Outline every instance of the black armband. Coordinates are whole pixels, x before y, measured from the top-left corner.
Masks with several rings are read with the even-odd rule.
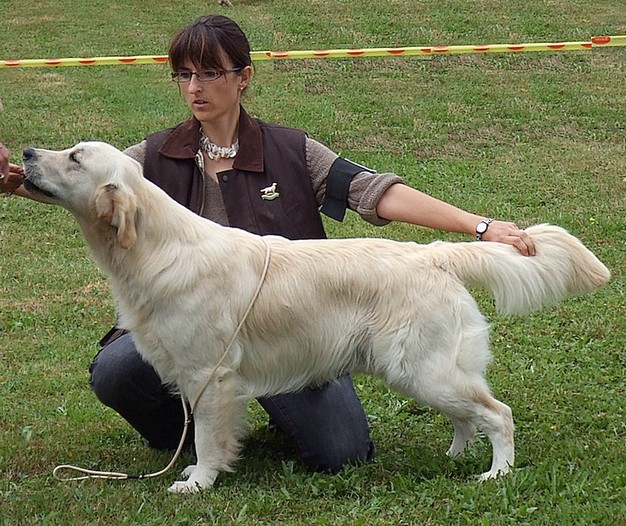
[[[350,183],[355,175],[364,171],[375,173],[375,171],[348,160],[338,157],[331,166],[327,179],[325,197],[321,207],[320,212],[337,221],[343,221],[348,205],[348,196]]]

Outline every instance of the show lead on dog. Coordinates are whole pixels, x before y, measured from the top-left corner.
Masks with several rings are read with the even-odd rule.
[[[237,227],[258,234],[276,234],[292,239],[326,238],[319,211],[341,221],[347,207],[374,225],[400,221],[442,230],[465,233],[482,239],[513,245],[524,255],[534,256],[534,245],[529,235],[511,222],[495,221],[457,208],[411,188],[397,174],[381,173],[351,163],[299,130],[269,124],[251,117],[241,105],[242,96],[254,76],[248,39],[237,24],[226,16],[203,16],[178,32],[171,42],[168,54],[174,80],[191,113],[190,119],[172,128],[155,133],[125,152],[143,165],[144,175],[193,212],[223,225]],[[310,469],[335,472],[347,463],[370,460],[374,453],[366,416],[348,375],[322,386],[318,385],[293,393],[258,400],[269,414],[271,424],[288,435],[295,445],[301,459]],[[114,327],[102,340],[102,348],[91,365],[91,384],[98,398],[125,418],[153,448],[175,449],[178,444],[183,426],[183,414],[179,399],[137,352],[131,335]]]

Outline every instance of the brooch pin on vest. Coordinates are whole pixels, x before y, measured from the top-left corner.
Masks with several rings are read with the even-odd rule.
[[[277,190],[277,183],[273,182],[271,186],[264,188],[260,190],[261,196],[263,200],[271,201],[279,197],[280,194]]]

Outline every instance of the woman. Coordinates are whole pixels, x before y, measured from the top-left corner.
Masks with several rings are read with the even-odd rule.
[[[449,231],[464,232],[482,239],[512,244],[525,256],[535,253],[531,238],[512,223],[490,220],[458,209],[406,186],[396,174],[378,174],[343,159],[299,130],[272,125],[251,118],[239,104],[253,74],[248,40],[237,24],[228,18],[219,15],[201,17],[173,37],[168,53],[173,80],[177,82],[193,117],[171,129],[155,133],[126,152],[144,165],[144,175],[194,212],[219,223],[261,234],[278,234],[292,239],[325,237],[319,209],[340,220],[347,206],[377,226],[395,220]],[[301,392],[258,400],[273,423],[292,439],[302,460],[310,469],[334,472],[346,463],[371,460],[374,450],[364,412],[348,376],[326,385],[312,387]],[[122,415],[154,448],[176,448],[182,430],[183,418],[179,400],[139,356],[130,335],[114,328],[102,341],[102,349],[91,364],[91,384],[99,399]]]

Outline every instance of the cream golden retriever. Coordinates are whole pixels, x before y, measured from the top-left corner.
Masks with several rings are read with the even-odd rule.
[[[193,214],[143,177],[140,165],[109,144],[86,141],[62,152],[28,148],[24,152],[27,188],[45,200],[63,206],[75,216],[98,265],[109,277],[122,326],[132,332],[142,355],[167,382],[177,387],[194,409],[197,464],[182,472],[188,479],[172,484],[171,492],[190,492],[213,485],[219,471],[230,469],[238,453],[238,435],[244,400],[297,390],[313,383],[330,381],[347,372],[363,372],[382,377],[393,388],[449,415],[455,434],[447,455],[458,456],[471,444],[477,429],[488,435],[493,451],[491,468],[480,476],[485,480],[508,472],[514,464],[513,420],[510,408],[493,397],[483,375],[489,360],[488,325],[465,285],[480,285],[491,291],[502,314],[526,313],[571,294],[591,291],[609,281],[609,270],[576,238],[557,226],[541,225],[527,229],[536,244],[537,256],[524,258],[511,246],[489,242],[433,243],[427,245],[378,239],[290,241],[276,236],[261,237],[238,229],[222,227]]]

